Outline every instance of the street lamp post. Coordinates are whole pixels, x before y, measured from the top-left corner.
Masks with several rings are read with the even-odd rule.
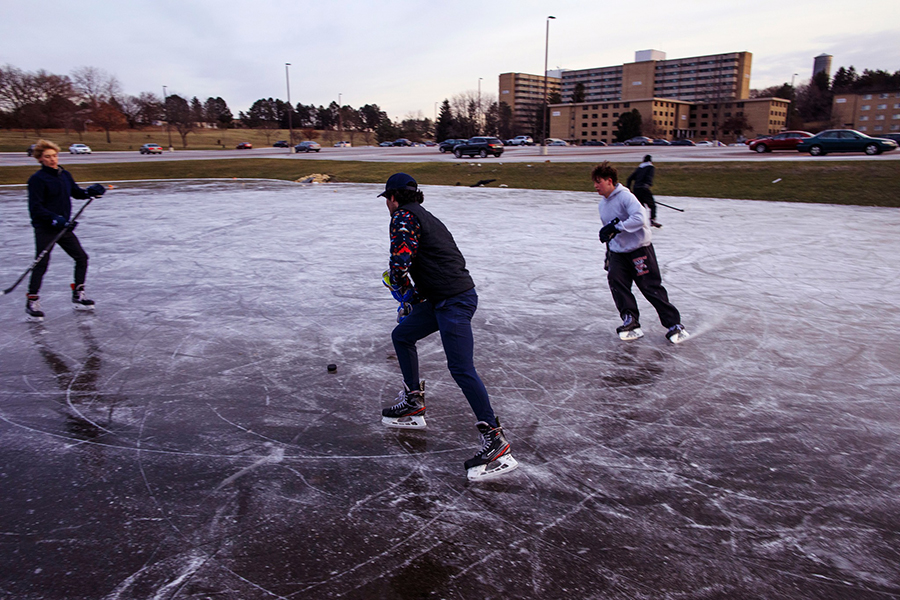
[[[482,126],[483,114],[481,96],[481,82],[483,78],[479,77],[478,80],[478,111],[477,115],[478,123],[478,133],[479,135],[483,133]]]
[[[338,115],[339,135],[340,139],[339,141],[343,142],[343,138],[342,113],[342,95],[343,94],[339,93],[338,110]]]
[[[168,111],[167,94],[167,86],[163,86],[164,96],[164,105],[166,124],[166,129],[168,137],[168,141],[169,151],[171,152],[175,151],[172,145],[169,117]]]
[[[292,118],[293,107],[292,107],[290,95],[289,67],[292,63],[285,63],[287,93],[289,129],[289,153],[294,153]]]
[[[549,152],[546,140],[549,135],[549,120],[548,97],[548,59],[549,37],[549,21],[556,16],[548,16],[546,20],[545,51],[544,87],[544,94],[542,114],[543,114],[543,131],[541,132],[543,137],[542,144],[542,154],[545,155]]]

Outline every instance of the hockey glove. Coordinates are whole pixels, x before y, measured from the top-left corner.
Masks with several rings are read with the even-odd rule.
[[[613,220],[599,230],[599,238],[602,243],[607,243],[616,236],[620,231],[614,226],[620,222],[618,218],[614,218]]]
[[[62,229],[66,227],[67,223],[67,219],[62,216],[54,216],[51,221],[51,226],[56,229]]]
[[[103,185],[99,184],[93,184],[86,189],[86,190],[89,195],[93,197],[99,197],[105,194],[106,189]]]
[[[65,228],[71,231],[75,229],[79,222],[75,221],[68,221],[70,222],[66,223]]]

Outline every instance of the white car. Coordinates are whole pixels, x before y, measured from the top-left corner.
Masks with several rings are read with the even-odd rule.
[[[514,138],[506,141],[505,145],[513,146],[524,145],[530,146],[535,144],[531,136],[522,136],[517,136]]]
[[[92,151],[90,147],[84,144],[78,143],[70,145],[69,150],[70,154],[91,154]]]
[[[551,146],[568,146],[567,142],[561,139],[555,138],[546,138],[546,145]]]
[[[351,147],[351,143],[348,141],[338,141],[340,142],[335,142],[333,146],[336,147]]]

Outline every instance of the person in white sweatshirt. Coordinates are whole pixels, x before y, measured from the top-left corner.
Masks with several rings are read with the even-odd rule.
[[[640,326],[637,301],[631,290],[633,282],[643,295],[657,311],[661,324],[667,329],[666,338],[673,343],[679,343],[690,337],[682,324],[679,310],[668,300],[668,294],[662,283],[658,264],[653,246],[649,219],[646,210],[630,190],[618,182],[617,169],[605,161],[593,169],[591,175],[594,187],[600,196],[599,211],[602,227],[599,233],[600,241],[607,244],[608,282],[615,304],[624,323],[616,329],[622,340],[634,340],[643,336]]]

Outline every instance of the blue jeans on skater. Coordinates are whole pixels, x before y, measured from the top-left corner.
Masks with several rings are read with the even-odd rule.
[[[438,302],[427,301],[414,305],[412,312],[392,331],[392,340],[405,383],[410,390],[419,389],[419,372],[416,342],[439,330],[450,373],[468,401],[478,421],[483,421],[493,426],[497,426],[486,389],[475,369],[473,357],[474,346],[471,319],[477,307],[477,295],[474,288],[455,296]]]

